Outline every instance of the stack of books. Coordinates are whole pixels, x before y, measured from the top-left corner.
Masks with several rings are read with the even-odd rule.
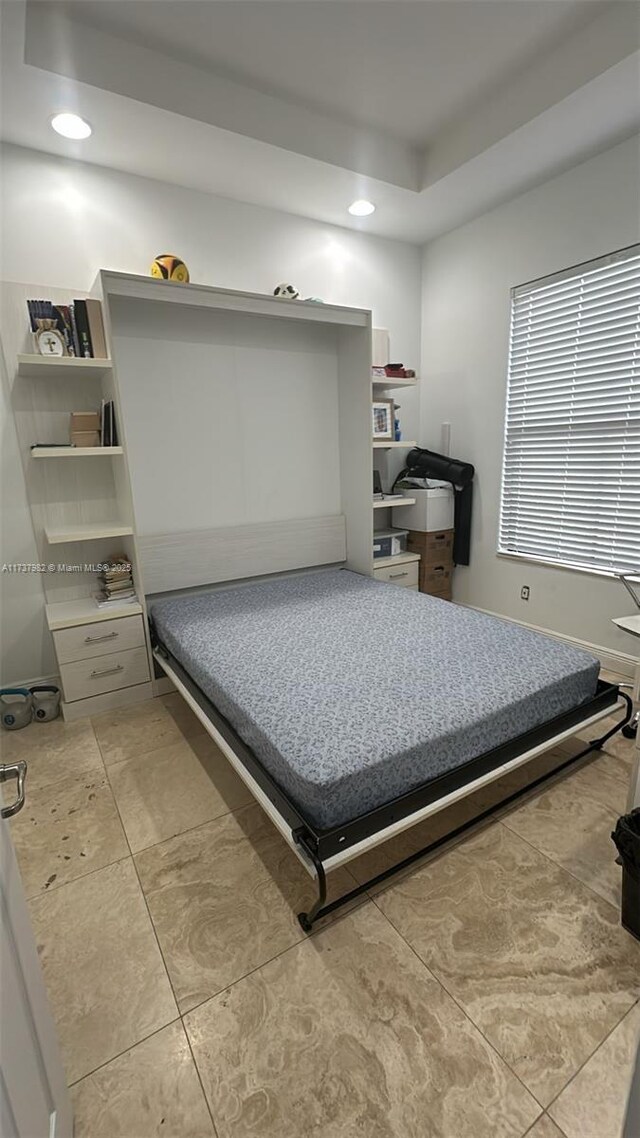
[[[101,304],[97,299],[76,300],[68,305],[53,304],[50,300],[27,300],[31,331],[35,333],[42,326],[41,321],[55,322],[54,326],[63,338],[67,355],[72,357],[108,359]],[[51,323],[46,323],[44,327],[51,327]]]
[[[98,575],[102,588],[96,599],[99,608],[114,607],[137,602],[131,569],[131,564],[123,553],[114,557],[104,564],[103,571]]]

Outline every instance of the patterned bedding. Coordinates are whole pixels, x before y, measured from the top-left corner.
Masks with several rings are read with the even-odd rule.
[[[583,703],[595,693],[599,664],[595,657],[518,626],[426,595],[393,586],[344,570],[327,570],[154,602],[151,613],[161,640],[311,822],[324,829],[344,823]]]

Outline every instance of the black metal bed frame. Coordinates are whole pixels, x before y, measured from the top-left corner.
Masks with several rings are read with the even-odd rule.
[[[495,812],[574,764],[591,752],[598,750],[630,721],[633,713],[632,699],[615,684],[599,680],[596,693],[589,701],[489,751],[395,799],[352,820],[342,826],[324,830],[309,821],[239,736],[231,725],[161,641],[150,620],[153,647],[167,663],[291,830],[293,838],[317,873],[318,897],[309,911],[297,914],[304,932],[310,932],[316,922],[453,839]],[[386,828],[506,764],[515,758],[539,746],[597,714],[616,707],[620,698],[626,705],[623,719],[602,736],[588,744],[579,752],[436,840],[330,903],[326,903],[327,889],[324,862]]]

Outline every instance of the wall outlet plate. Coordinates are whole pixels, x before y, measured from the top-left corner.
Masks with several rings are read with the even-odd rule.
[[[522,600],[528,601],[530,597],[530,587],[527,585],[522,585],[520,595]]]

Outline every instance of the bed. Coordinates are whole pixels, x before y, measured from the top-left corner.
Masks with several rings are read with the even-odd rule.
[[[602,717],[629,698],[598,679],[599,661],[587,653],[510,623],[436,598],[388,585],[344,569],[331,569],[154,601],[150,611],[156,658],[200,716],[292,846],[319,878],[319,899],[313,911],[299,916],[305,930],[327,911],[325,872],[430,814]]]

